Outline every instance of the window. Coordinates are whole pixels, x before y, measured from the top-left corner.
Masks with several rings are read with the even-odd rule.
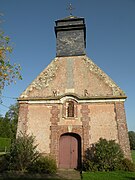
[[[77,102],[73,99],[68,99],[63,103],[62,108],[62,117],[64,118],[68,118],[66,119],[70,118],[69,119],[73,118],[77,118]]]
[[[74,102],[73,101],[69,101],[67,105],[67,117],[74,117]]]

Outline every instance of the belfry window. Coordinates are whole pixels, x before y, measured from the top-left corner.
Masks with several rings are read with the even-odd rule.
[[[73,101],[69,101],[67,105],[67,117],[74,117],[74,102]]]

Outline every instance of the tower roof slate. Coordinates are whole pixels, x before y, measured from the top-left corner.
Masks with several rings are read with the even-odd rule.
[[[85,19],[83,17],[79,17],[70,15],[71,16],[68,16],[64,18],[57,20],[58,21],[67,21],[72,20],[70,21],[74,20]]]

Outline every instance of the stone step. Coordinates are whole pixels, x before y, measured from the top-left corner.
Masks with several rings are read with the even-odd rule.
[[[81,180],[80,172],[76,170],[70,169],[58,169],[57,173],[57,177],[58,176],[61,178],[69,180]]]

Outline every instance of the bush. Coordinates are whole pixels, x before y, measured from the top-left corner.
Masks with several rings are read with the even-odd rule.
[[[124,158],[121,163],[121,170],[134,172],[135,171],[135,167],[134,163],[132,163],[129,159],[125,158]]]
[[[9,168],[10,155],[8,154],[4,154],[0,156],[0,173],[8,170]]]
[[[13,171],[11,170],[17,171],[21,171],[25,172],[26,171],[38,173],[43,173],[52,174],[56,172],[56,168],[57,169],[55,160],[52,157],[48,156],[44,157],[40,156],[36,149],[37,145],[34,145],[34,138],[33,136],[25,135],[20,135],[22,136],[18,136],[16,140],[12,143],[10,153],[3,155],[0,156],[0,172],[3,172],[8,170]]]
[[[28,170],[29,172],[42,173],[51,174],[55,173],[57,168],[56,163],[56,162],[52,157],[48,156],[42,157],[43,156],[39,157],[33,164],[32,163]]]
[[[9,166],[10,170],[26,171],[27,169],[30,165],[32,163],[39,157],[39,154],[36,149],[37,147],[37,145],[34,145],[34,140],[35,140],[33,136],[25,135],[21,135],[17,137],[17,138],[11,146],[10,158],[10,162]]]
[[[95,170],[97,169],[99,171],[109,171],[118,170],[120,166],[121,162],[123,158],[124,157],[120,147],[117,143],[113,140],[108,141],[105,139],[100,138],[99,141],[90,148],[88,148],[85,154],[84,163],[83,162],[84,170],[96,171]]]
[[[135,150],[135,132],[133,131],[129,131],[128,133],[129,137],[130,147],[131,150]]]
[[[83,170],[86,171],[98,171],[98,167],[95,162],[92,161],[88,159],[86,159],[83,163]]]

